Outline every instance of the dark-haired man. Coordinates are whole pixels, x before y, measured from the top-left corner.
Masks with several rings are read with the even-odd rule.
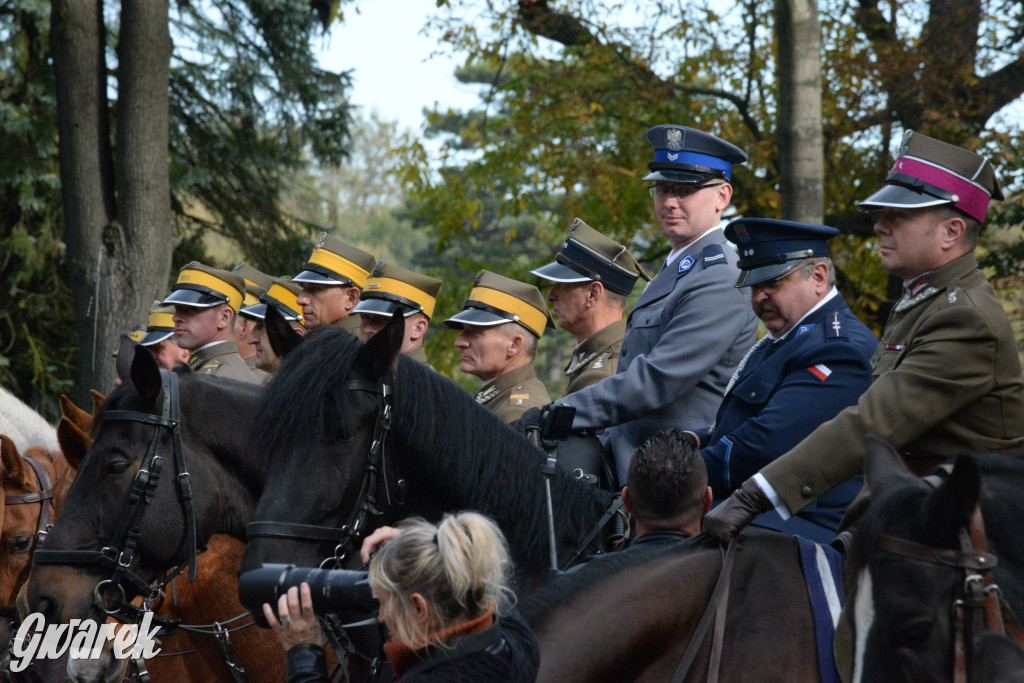
[[[303,288],[298,298],[305,326],[311,330],[322,325],[332,325],[344,329],[355,336],[359,335],[360,319],[350,315],[354,307],[359,303],[362,289],[376,262],[373,256],[325,232],[320,235],[313,252],[301,272],[291,280]]]

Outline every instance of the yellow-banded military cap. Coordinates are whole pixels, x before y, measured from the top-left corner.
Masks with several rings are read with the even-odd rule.
[[[251,306],[259,303],[260,297],[270,288],[273,283],[272,277],[245,263],[238,263],[233,270],[233,272],[242,276],[245,282],[245,292],[243,306]]]
[[[572,283],[599,281],[608,289],[619,294],[629,296],[638,278],[650,281],[650,277],[625,246],[593,229],[582,220],[576,217],[569,229],[567,238],[556,257],[556,261],[531,271],[535,276],[555,282]]]
[[[983,223],[991,199],[1003,200],[1004,196],[992,165],[988,158],[964,149],[909,130],[905,134],[894,166],[888,175],[883,187],[858,204],[859,208],[867,211],[880,210],[887,207],[916,208],[949,205]]]
[[[445,326],[454,329],[462,329],[463,325],[492,326],[509,322],[518,322],[539,337],[543,335],[545,328],[554,328],[554,322],[547,307],[545,299],[537,287],[481,269],[474,280],[474,286],[459,313],[444,321]]]
[[[352,313],[369,314],[390,317],[398,310],[406,317],[420,312],[430,319],[433,314],[439,290],[442,284],[441,280],[383,262],[376,265],[367,281],[358,304],[353,308]]]
[[[203,308],[207,308],[226,303],[237,313],[243,303],[245,283],[243,276],[225,270],[215,269],[194,261],[183,266],[169,296],[162,301],[163,304],[172,304]]]
[[[265,319],[268,306],[274,306],[287,321],[302,321],[301,308],[297,302],[297,298],[302,288],[288,277],[281,277],[273,280],[271,285],[260,298],[258,303],[245,307],[239,311],[240,316],[260,322]]]
[[[663,181],[685,183],[701,183],[717,178],[730,180],[734,164],[743,164],[747,159],[747,155],[742,149],[715,136],[689,127],[669,124],[651,127],[647,132],[647,139],[655,153],[654,160],[648,164],[650,172],[642,179],[650,181]]]
[[[339,239],[326,233],[321,233],[314,250],[303,270],[293,278],[293,282],[332,286],[338,285],[364,288],[366,280],[376,264],[376,259],[370,254],[346,243]]]
[[[150,309],[147,327],[144,336],[137,343],[142,346],[151,346],[160,343],[174,334],[175,325],[172,319],[175,308],[171,305],[164,305],[159,301],[154,301]]]

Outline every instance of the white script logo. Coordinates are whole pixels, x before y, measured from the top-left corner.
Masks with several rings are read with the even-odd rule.
[[[15,672],[24,671],[33,659],[60,659],[66,652],[71,659],[100,659],[106,643],[111,642],[114,656],[120,660],[130,657],[147,659],[159,653],[156,637],[159,627],[152,627],[152,612],[146,612],[140,625],[99,624],[91,619],[71,619],[69,624],[45,624],[45,617],[40,613],[31,613],[21,625],[14,638],[11,650],[10,671]]]

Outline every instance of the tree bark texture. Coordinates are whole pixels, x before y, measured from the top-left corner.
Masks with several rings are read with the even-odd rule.
[[[780,163],[781,218],[789,220],[821,224],[824,216],[824,159],[822,130],[821,37],[816,0],[776,0],[775,11],[778,53],[776,63],[779,92],[778,126],[776,134]]]
[[[171,248],[168,150],[168,85],[171,42],[169,37],[167,0],[128,0],[122,4],[117,113],[117,173],[111,141],[102,0],[54,0],[51,12],[51,44],[56,80],[60,170],[69,280],[76,298],[80,369],[77,391],[80,400],[87,400],[90,387],[106,392],[114,387],[115,368],[110,354],[118,347],[119,336],[142,323],[150,302],[164,292]]]

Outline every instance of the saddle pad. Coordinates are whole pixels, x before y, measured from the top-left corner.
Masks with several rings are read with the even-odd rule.
[[[802,566],[815,624],[816,643],[821,683],[841,683],[833,653],[833,638],[845,598],[842,583],[842,556],[830,546],[823,546],[803,537],[796,537],[799,547]]]

